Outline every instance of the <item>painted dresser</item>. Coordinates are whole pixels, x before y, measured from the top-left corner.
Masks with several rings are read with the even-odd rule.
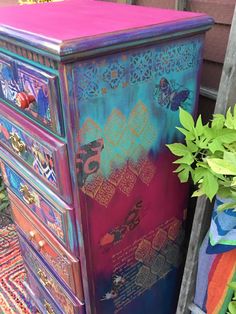
[[[180,106],[194,114],[198,98],[200,73],[203,50],[204,33],[211,27],[213,20],[206,15],[184,12],[163,10],[88,0],[78,0],[1,9],[0,14],[0,148],[1,167],[11,203],[13,218],[18,231],[21,249],[27,273],[26,288],[41,313],[89,314],[174,314],[181,272],[188,187],[179,183],[173,172],[172,158],[164,145],[180,139],[175,128],[178,124],[178,113]]]

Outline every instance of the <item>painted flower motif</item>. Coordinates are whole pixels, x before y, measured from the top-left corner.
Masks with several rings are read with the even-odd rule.
[[[106,82],[114,89],[118,87],[121,82],[121,81],[125,74],[125,68],[122,66],[117,62],[115,62],[110,65],[103,74],[103,78],[105,82]]]

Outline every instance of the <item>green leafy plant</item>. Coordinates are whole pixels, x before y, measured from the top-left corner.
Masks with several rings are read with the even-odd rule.
[[[9,203],[6,191],[1,177],[0,175],[0,215],[9,205]]]
[[[234,294],[232,300],[229,304],[227,314],[236,314],[236,282],[231,282],[229,285],[229,286],[233,291],[234,289]]]
[[[236,207],[236,104],[233,110],[229,109],[225,116],[222,114],[214,114],[211,122],[203,125],[201,114],[195,123],[193,117],[186,111],[180,108],[179,115],[181,126],[176,128],[184,135],[184,143],[176,143],[167,145],[171,152],[179,158],[173,162],[179,166],[175,171],[178,175],[181,182],[186,182],[191,178],[198,188],[192,195],[197,196],[206,195],[211,201],[216,194],[220,197],[231,200],[219,206],[218,210],[223,210]]]

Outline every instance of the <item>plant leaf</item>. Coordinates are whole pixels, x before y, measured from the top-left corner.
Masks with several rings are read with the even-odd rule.
[[[186,144],[188,148],[188,150],[192,152],[193,153],[197,152],[198,150],[198,146],[191,141],[186,139]]]
[[[181,183],[184,183],[188,181],[190,172],[191,171],[191,167],[190,166],[186,166],[181,172],[179,172],[178,176],[180,180]]]
[[[202,118],[200,114],[197,120],[196,125],[196,127],[195,128],[198,136],[201,136],[203,134],[204,130],[203,124],[202,122]]]
[[[231,184],[232,187],[236,187],[236,177],[233,177]]]
[[[212,201],[213,197],[217,194],[219,186],[217,178],[209,171],[208,170],[204,177],[202,183],[201,187],[203,192],[205,193],[208,198]]]
[[[228,308],[231,314],[236,314],[236,301],[233,301],[229,303],[229,307]]]
[[[231,108],[230,108],[227,110],[225,122],[225,126],[229,129],[234,129],[235,127],[234,118],[231,112]]]
[[[193,173],[193,176],[192,174],[194,184],[198,183],[202,178],[204,178],[205,175],[208,170],[205,168],[197,167]]]
[[[228,285],[229,287],[235,291],[236,291],[236,281],[232,281],[234,282],[230,282]]]
[[[232,198],[232,192],[228,187],[220,186],[217,195],[218,193],[219,197],[227,199],[228,198]]]
[[[193,118],[191,114],[180,107],[179,112],[179,119],[182,126],[186,129],[190,131],[191,130],[194,128],[194,122]]]
[[[192,133],[192,132],[189,131],[185,129],[180,127],[176,127],[176,129],[180,132],[185,135],[185,137],[193,136],[192,137],[193,140],[194,138],[194,137]]]
[[[218,174],[229,175],[236,175],[236,165],[233,164],[228,161],[222,159],[214,158],[208,158],[206,159],[208,164],[212,170],[214,172]]]
[[[204,193],[201,189],[197,189],[199,190],[194,191],[192,195],[192,197],[198,197],[204,195]]]
[[[224,151],[223,158],[224,160],[234,163],[236,166],[236,154],[232,152]]]
[[[179,156],[183,156],[187,153],[189,153],[189,151],[187,147],[181,143],[172,143],[174,144],[170,144],[166,145],[174,155]]]
[[[236,202],[233,202],[229,203],[225,203],[218,206],[217,209],[218,212],[221,212],[228,209],[234,209],[236,206]]]
[[[211,125],[212,127],[218,129],[222,129],[224,125],[225,121],[225,118],[223,114],[215,114],[214,113],[213,118]]]
[[[176,160],[177,161],[172,162],[175,164],[184,164],[191,165],[194,161],[194,159],[191,153],[189,151],[186,155],[181,158]]]
[[[215,139],[208,145],[209,149],[212,153],[213,154],[217,151],[223,151],[224,153],[225,149],[221,141],[218,140],[220,139],[215,138],[217,139]]]

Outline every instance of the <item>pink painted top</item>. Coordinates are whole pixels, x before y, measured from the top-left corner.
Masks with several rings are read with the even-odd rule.
[[[35,4],[37,5],[27,5],[1,8],[0,13],[0,25],[32,33],[59,41],[65,41],[79,39],[117,32],[125,30],[136,29],[161,24],[167,24],[174,21],[182,22],[186,20],[193,19],[203,16],[203,14],[160,9],[137,6],[128,6],[124,4],[111,3],[107,2],[91,0],[67,0],[62,2]]]

